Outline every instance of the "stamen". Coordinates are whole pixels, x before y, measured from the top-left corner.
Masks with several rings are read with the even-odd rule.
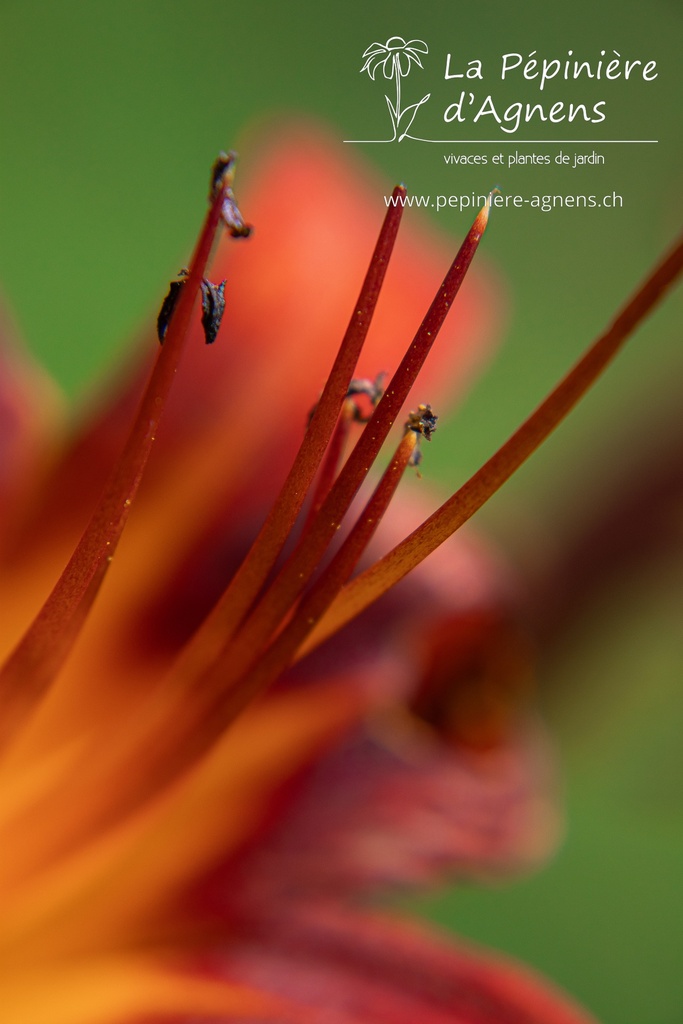
[[[315,489],[304,525],[303,532],[307,531],[317,515],[323,502],[327,496],[337,475],[350,433],[350,426],[355,418],[356,411],[354,403],[348,397],[343,405],[338,421],[324,457],[316,483]]]
[[[340,629],[397,583],[447,539],[483,505],[541,444],[561,422],[602,373],[639,324],[652,310],[683,271],[683,242],[681,240],[644,282],[604,334],[598,338],[574,367],[542,403],[508,440],[463,486],[414,532],[372,567],[361,574],[342,590],[319,627],[299,652],[301,656]]]
[[[419,436],[411,430],[401,441],[390,464],[346,540],[314,586],[310,588],[288,623],[266,651],[251,652],[256,664],[238,680],[237,665],[225,657],[213,665],[192,691],[189,702],[185,690],[166,688],[165,694],[168,704],[152,699],[152,707],[133,724],[126,740],[140,745],[134,758],[138,768],[138,778],[131,778],[131,793],[123,796],[134,806],[183,772],[210,748],[249,701],[280,674],[291,661],[303,638],[312,628],[352,572],[380,522],[412,457]],[[113,804],[107,811],[110,816],[121,811]],[[348,693],[350,701],[357,702],[363,699]]]
[[[332,436],[371,322],[395,241],[403,211],[403,204],[397,201],[388,208],[359,297],[323,392],[310,420],[305,436],[284,484],[249,552],[220,600],[181,654],[174,671],[176,677],[195,678],[214,662],[261,590],[291,532]],[[402,186],[396,186],[393,195],[396,200],[406,194]]]
[[[366,424],[382,396],[384,389],[384,381],[387,375],[381,371],[373,381],[366,379],[358,379],[350,381],[346,400],[343,405],[338,422],[330,442],[322,464],[304,528],[304,533],[313,521],[329,492],[338,473],[352,421]],[[359,400],[360,396],[364,397],[369,408],[363,408]]]
[[[238,214],[231,188],[234,168],[234,155],[223,159],[220,172],[214,172],[211,203],[185,280],[174,283],[173,298],[163,326],[164,344],[159,353],[125,448],[100,501],[68,564],[36,618],[0,671],[0,702],[4,730],[9,732],[10,726],[27,713],[46,690],[66,659],[81,629],[114,554],[151,451],[160,419],[182,354],[192,313],[219,225],[225,216],[225,203],[229,200]]]
[[[411,344],[365,429],[324,502],[316,519],[236,637],[231,647],[231,657],[238,661],[254,649],[262,648],[268,641],[312,576],[375,460],[437,336],[474,256],[488,220],[488,205],[485,205],[476,218]]]
[[[406,469],[410,466],[420,433],[409,429],[402,438],[389,465],[361,514],[330,563],[304,595],[291,618],[265,651],[253,648],[240,647],[237,655],[234,645],[227,645],[223,655],[201,681],[201,691],[223,693],[218,712],[225,728],[253,697],[277,679],[292,661],[297,649],[330,605],[341,588],[350,577],[375,532],[391,501]]]

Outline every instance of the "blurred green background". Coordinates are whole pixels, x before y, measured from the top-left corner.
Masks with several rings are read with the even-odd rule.
[[[504,439],[606,322],[654,259],[675,237],[681,221],[681,54],[683,14],[678,0],[579,0],[563,11],[540,1],[516,6],[497,0],[463,4],[395,1],[340,4],[156,0],[3,2],[0,8],[0,275],[5,295],[31,348],[74,398],[115,359],[123,344],[155,309],[159,294],[190,246],[203,202],[200,185],[217,150],[232,145],[254,118],[296,110],[323,117],[341,139],[381,137],[388,127],[382,83],[359,74],[362,51],[394,34],[427,40],[431,57],[403,85],[413,102],[430,88],[438,98],[415,129],[445,131],[434,116],[461,87],[443,81],[443,53],[452,52],[454,62],[481,59],[487,76],[476,88],[503,101],[607,98],[607,119],[602,125],[520,128],[519,138],[655,138],[659,145],[594,147],[606,156],[605,166],[495,169],[447,166],[440,155],[455,148],[415,143],[354,146],[380,168],[389,183],[402,179],[414,193],[479,193],[498,183],[507,193],[617,192],[625,197],[623,209],[591,211],[502,211],[492,219],[486,250],[510,282],[510,332],[500,357],[457,415],[429,459],[429,477],[458,482]],[[608,1024],[681,1024],[683,1008],[680,962],[683,945],[683,790],[680,493],[677,540],[656,556],[633,524],[646,557],[592,584],[544,653],[542,701],[560,745],[568,810],[568,837],[558,857],[535,878],[491,890],[458,890],[411,902],[413,907],[468,936],[521,957],[561,983]],[[537,538],[551,553],[569,545],[593,508],[591,495],[606,493],[624,479],[637,494],[638,468],[680,453],[681,295],[655,314],[566,426],[485,511],[481,519],[534,579]],[[559,83],[540,94],[531,83],[500,83],[497,71],[502,52],[564,57],[568,51],[595,61],[601,49],[659,63],[656,82]],[[452,210],[433,219],[455,238],[462,234],[469,216]],[[495,125],[477,126],[475,135],[452,125],[446,135],[493,139]],[[554,154],[574,148],[557,144],[521,149]],[[461,152],[493,152],[496,148],[471,145]]]

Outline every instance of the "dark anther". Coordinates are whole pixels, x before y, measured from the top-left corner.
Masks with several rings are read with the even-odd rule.
[[[172,281],[169,286],[169,290],[162,303],[157,320],[157,333],[159,341],[163,344],[171,318],[185,281],[185,279]],[[179,277],[183,278],[187,276],[188,272],[184,267],[179,273]]]
[[[237,156],[236,152],[230,151],[229,153],[221,152],[218,156],[212,167],[210,185],[210,200],[214,199],[223,187],[230,187],[232,183]]]
[[[432,435],[436,429],[436,422],[438,417],[432,413],[431,405],[427,404],[419,404],[417,412],[411,411],[405,424],[405,432],[411,430],[418,434],[420,438],[424,437],[427,441],[431,440]],[[422,459],[422,452],[417,444],[412,454],[409,464],[415,467],[419,466]]]
[[[246,238],[250,236],[252,232],[252,226],[244,222],[231,189],[226,189],[225,197],[223,201],[222,212],[222,217],[225,225],[231,236],[235,238]]]
[[[219,285],[215,285],[204,278],[201,283],[202,303],[202,325],[207,345],[213,343],[219,330],[225,308],[225,300],[224,293],[226,281],[222,281]],[[179,280],[172,281],[169,286],[169,290],[162,304],[157,321],[157,332],[159,341],[163,344],[173,313],[189,272],[184,267],[179,273]]]
[[[251,225],[246,224],[238,208],[232,188],[237,154],[231,151],[227,154],[220,153],[212,168],[210,186],[210,200],[214,200],[222,191],[223,199],[221,214],[224,224],[232,237],[249,237],[252,230]]]
[[[411,411],[405,425],[406,430],[412,430],[419,434],[429,441],[433,433],[436,429],[436,422],[438,417],[432,413],[431,405],[427,404],[419,404],[417,412]]]
[[[225,307],[225,301],[224,292],[226,281],[222,281],[218,286],[204,279],[201,284],[202,296],[202,325],[204,332],[206,344],[212,344],[218,333]]]
[[[374,381],[367,379],[355,379],[350,382],[347,392],[347,398],[354,398],[354,408],[353,419],[366,424],[380,400],[384,392],[384,384],[387,376],[386,372],[380,372]],[[368,400],[363,406],[356,398],[362,396]]]
[[[377,376],[374,381],[358,378],[350,381],[346,394],[346,401],[344,411],[344,415],[357,422],[365,424],[369,421],[375,408],[379,402],[384,392],[384,383],[388,374],[382,370]],[[309,424],[317,408],[317,402],[308,413],[308,420]]]

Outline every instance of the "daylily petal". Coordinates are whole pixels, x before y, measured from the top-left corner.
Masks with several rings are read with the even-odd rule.
[[[52,1024],[115,1024],[163,1014],[165,1020],[180,1013],[237,1017],[242,1021],[263,1020],[265,1014],[282,1013],[280,1001],[255,990],[205,977],[173,964],[135,954],[87,958],[75,962],[27,965],[22,969],[14,970],[10,978],[0,977],[3,1005],[3,1024],[36,1024],[40,1021]]]
[[[168,921],[178,917],[176,903],[198,876],[249,840],[265,814],[275,792],[345,729],[364,703],[348,684],[343,690],[338,686],[322,687],[318,694],[290,693],[262,708],[255,707],[200,763],[150,794],[144,804],[132,799],[148,771],[143,746],[138,746],[134,762],[126,758],[125,736],[105,754],[107,725],[116,733],[126,725],[109,719],[99,735],[97,720],[92,721],[93,751],[98,745],[103,754],[99,763],[89,747],[76,761],[53,762],[52,788],[35,794],[22,813],[3,814],[3,913],[0,923],[0,960],[7,968],[28,958],[79,955],[118,947],[121,942],[146,942],[152,934],[168,932]],[[4,809],[13,800],[12,778],[20,772],[16,765],[3,782]],[[118,813],[103,817],[109,807],[118,808]]]
[[[225,950],[224,959],[217,957],[212,966],[217,973],[283,997],[301,1007],[302,1021],[312,1012],[314,1019],[323,1019],[330,1024],[542,1024],[595,1024],[594,1019],[565,996],[525,968],[462,943],[450,944],[392,917],[348,912],[323,904],[274,918],[267,918],[253,925],[251,935],[247,926],[243,942]]]
[[[342,899],[388,887],[425,886],[448,877],[483,878],[528,868],[557,841],[557,820],[547,740],[538,728],[533,731],[528,724],[496,747],[483,752],[441,742],[417,720],[398,713],[379,715],[364,732],[359,730],[313,765],[281,808],[284,818],[261,836],[258,848],[248,849],[243,859],[229,865],[237,907],[255,908],[289,899]]]
[[[338,746],[325,752],[285,798],[279,796],[256,851],[251,849],[230,871],[239,871],[243,882],[236,888],[245,899],[268,900],[292,893],[326,895],[365,892],[375,887],[426,884],[446,876],[470,877],[527,870],[548,854],[558,839],[558,819],[552,760],[545,737],[527,709],[530,668],[529,640],[516,619],[520,596],[514,578],[499,556],[468,530],[443,547],[440,558],[424,565],[366,615],[289,672],[279,687],[309,687],[309,693],[340,663],[363,678],[381,707]],[[382,545],[408,531],[423,505],[403,500],[383,522]]]

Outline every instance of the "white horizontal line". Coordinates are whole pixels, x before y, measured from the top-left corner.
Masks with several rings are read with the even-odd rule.
[[[411,141],[453,145],[474,144],[478,145],[487,144],[512,144],[523,145],[527,144],[544,145],[569,144],[592,145],[598,146],[608,144],[657,144],[659,140],[648,139],[640,140],[582,140],[572,139],[540,140],[498,139],[494,140],[464,139],[443,139],[439,140],[411,139]],[[343,140],[346,144],[377,144],[388,143],[389,140]]]

